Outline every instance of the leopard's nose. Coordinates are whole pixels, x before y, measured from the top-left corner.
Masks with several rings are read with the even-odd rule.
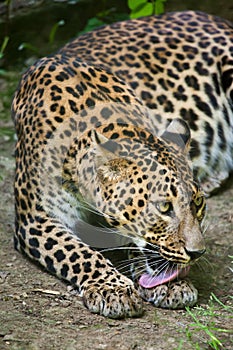
[[[192,260],[196,260],[202,255],[205,253],[206,249],[199,250],[195,251],[190,251],[186,249],[185,249],[187,254],[188,254],[191,259]]]

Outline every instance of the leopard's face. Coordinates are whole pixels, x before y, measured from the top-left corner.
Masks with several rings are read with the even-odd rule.
[[[93,183],[94,188],[93,192],[95,205],[103,215],[110,225],[114,227],[119,234],[131,238],[135,245],[139,247],[140,253],[143,257],[144,270],[152,276],[159,269],[167,269],[171,267],[177,270],[189,265],[192,261],[197,259],[205,250],[202,232],[202,223],[205,213],[205,202],[204,195],[195,181],[187,154],[189,138],[186,139],[186,144],[181,147],[176,144],[167,142],[166,137],[154,138],[150,143],[142,143],[130,140],[131,145],[129,153],[126,140],[122,143],[114,144],[112,140],[97,146],[93,152],[93,164],[97,158]],[[109,142],[114,152],[108,150]]]
[[[192,252],[204,250],[204,244],[201,231],[201,223],[203,219],[205,211],[205,204],[204,195],[199,189],[197,185],[192,181],[191,172],[186,163],[185,165],[189,181],[184,181],[184,177],[180,170],[176,167],[176,172],[170,170],[168,164],[162,165],[155,160],[152,153],[151,157],[145,158],[145,166],[123,161],[126,168],[123,171],[122,178],[119,180],[112,178],[110,180],[103,177],[103,182],[101,182],[101,207],[111,225],[112,225],[125,234],[131,236],[136,244],[144,247],[148,243],[159,248],[159,252],[165,259],[179,263],[185,264],[190,262],[192,258]],[[157,164],[157,171],[149,171],[150,167],[154,168]],[[119,166],[119,159],[112,163],[118,162]]]

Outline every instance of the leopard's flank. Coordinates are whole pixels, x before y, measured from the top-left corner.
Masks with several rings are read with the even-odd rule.
[[[197,300],[197,290],[187,278],[190,267],[205,251],[203,220],[205,215],[205,196],[220,186],[233,168],[233,26],[225,20],[199,12],[186,11],[126,21],[102,27],[79,37],[65,46],[54,55],[40,59],[23,76],[13,101],[12,112],[17,132],[15,191],[16,221],[15,247],[56,275],[75,287],[89,311],[113,318],[131,317],[142,315],[142,298],[156,306],[175,309],[194,305]],[[118,270],[99,248],[115,251],[116,257],[123,248],[128,252],[128,261],[120,261]]]

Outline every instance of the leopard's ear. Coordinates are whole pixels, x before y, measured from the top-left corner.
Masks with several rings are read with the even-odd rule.
[[[118,157],[118,152],[120,148],[120,146],[114,141],[108,138],[95,130],[91,130],[91,140],[93,148],[93,152],[95,153],[95,158],[97,165],[100,165],[110,160],[114,159]]]
[[[119,144],[113,140],[106,138],[103,134],[99,133],[94,130],[91,136],[94,147],[95,158],[94,159],[97,175],[100,181],[106,184],[109,182],[117,182],[122,179],[126,177],[128,166],[132,163],[124,158],[120,157],[118,152],[121,148]]]
[[[170,143],[171,143],[177,148],[181,150],[185,153],[188,153],[189,151],[190,146],[191,136],[190,130],[188,125],[184,120],[177,118],[172,120],[160,137],[164,140]]]
[[[103,144],[109,141],[109,139],[101,133],[94,129],[93,128],[90,132],[90,137],[92,144],[96,145],[100,144]]]

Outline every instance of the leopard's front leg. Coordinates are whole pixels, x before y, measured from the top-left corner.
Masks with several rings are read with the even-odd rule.
[[[190,281],[184,280],[180,280],[171,282],[167,284],[162,284],[152,288],[147,289],[140,286],[137,287],[139,293],[144,300],[149,302],[153,304],[154,306],[163,308],[174,309],[179,309],[183,308],[187,306],[194,306],[197,301],[198,293],[196,289]]]
[[[109,317],[114,318],[130,317],[137,316],[142,314],[142,301],[131,280],[119,273],[108,260],[103,257],[102,254],[92,249],[83,243],[68,229],[57,220],[46,216],[40,217],[38,216],[32,217],[30,213],[30,220],[26,220],[27,224],[21,224],[16,231],[15,240],[16,248],[25,252],[31,258],[37,261],[49,271],[61,278],[69,282],[78,289],[79,293],[88,309],[92,312]]]

